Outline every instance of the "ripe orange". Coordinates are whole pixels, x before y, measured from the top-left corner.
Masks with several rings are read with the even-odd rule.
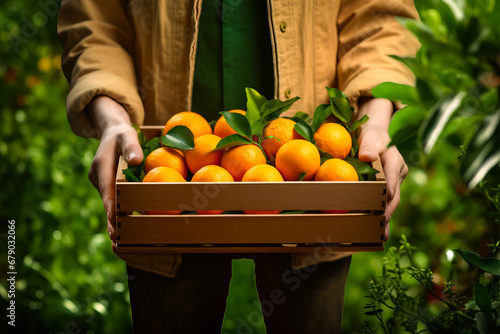
[[[318,148],[325,152],[330,154],[333,158],[343,159],[348,156],[351,150],[352,146],[352,141],[351,137],[349,133],[342,125],[335,123],[326,123],[321,125],[314,134],[314,140]]]
[[[234,182],[234,180],[230,173],[222,167],[214,165],[207,165],[198,170],[194,175],[191,181],[194,182]],[[225,211],[223,210],[197,210],[197,214],[219,214]]]
[[[231,128],[223,116],[221,116],[216,123],[214,129],[214,134],[222,138],[226,137],[230,135],[238,133],[233,129]],[[243,110],[237,109],[233,110],[228,111],[234,113],[238,113],[244,115],[247,113]]]
[[[318,149],[311,143],[305,140],[299,139],[294,139],[284,144],[278,151],[276,157],[276,167],[286,181],[298,181],[301,173],[307,173],[302,180],[309,181],[313,179],[321,163],[320,155]]]
[[[223,150],[220,150],[211,152],[217,145],[222,138],[212,134],[206,134],[194,139],[195,147],[191,150],[186,150],[184,154],[186,163],[189,169],[193,174],[203,167],[209,165],[221,165],[221,158],[223,154]]]
[[[346,161],[334,158],[326,161],[321,165],[317,172],[315,177],[315,181],[359,181],[358,175],[354,167]],[[346,213],[350,210],[321,210],[321,212],[328,213]]]
[[[189,128],[193,134],[195,138],[207,134],[212,134],[212,130],[208,122],[200,115],[196,113],[188,111],[184,111],[177,114],[171,117],[167,122],[164,129],[163,134],[164,136],[171,129],[176,126],[183,125]]]
[[[174,169],[169,167],[156,167],[147,173],[142,182],[186,182],[182,175]],[[147,214],[156,215],[166,215],[179,214],[182,212],[179,210],[172,210],[168,211],[146,211]]]
[[[294,129],[296,122],[292,120],[285,118],[279,118],[270,122],[265,128],[263,133],[263,137],[272,136],[280,139],[271,138],[267,138],[263,140],[261,144],[268,158],[275,157],[278,150],[282,145],[291,140],[296,139],[304,139]]]
[[[266,164],[266,159],[264,155],[258,146],[252,144],[248,144],[230,148],[225,151],[222,157],[221,166],[227,170],[233,177],[235,181],[241,181],[245,173],[252,167],[259,164]]]
[[[160,147],[150,153],[147,157],[145,161],[144,169],[146,174],[153,169],[157,167],[170,167],[178,171],[185,179],[187,176],[187,169],[183,154],[181,152],[171,148],[165,147]]]
[[[284,182],[284,179],[276,168],[270,165],[264,164],[259,164],[249,169],[243,176],[242,181],[247,182]],[[277,214],[281,213],[281,210],[242,210],[246,214]]]

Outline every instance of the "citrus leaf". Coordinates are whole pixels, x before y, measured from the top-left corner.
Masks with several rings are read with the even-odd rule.
[[[477,304],[482,311],[487,314],[491,314],[492,310],[492,300],[487,288],[478,282],[475,282],[475,300]]]
[[[385,82],[378,85],[371,90],[374,97],[379,98],[384,98],[388,99],[392,101],[400,101],[404,104],[414,104],[418,102],[418,95],[417,91],[413,86],[395,83],[393,82]]]
[[[132,124],[132,126],[136,131],[138,136],[138,140],[141,147],[144,147],[147,141],[146,137],[142,131],[140,129],[138,125],[134,124]]]
[[[352,138],[352,144],[351,153],[352,157],[355,157],[359,149],[359,143],[357,138],[353,137]]]
[[[295,113],[295,114],[291,119],[297,122],[298,122],[297,119],[300,119],[304,121],[307,125],[312,126],[313,122],[313,121],[309,114],[306,113],[301,111],[299,111]]]
[[[461,106],[464,99],[467,94],[466,92],[460,92],[460,93],[446,97],[433,106],[429,113],[429,115],[422,124],[419,129],[418,135],[423,147],[424,153],[429,154],[432,149],[439,138],[441,133],[451,117]]]
[[[251,138],[252,134],[252,130],[250,124],[248,120],[245,116],[238,113],[232,113],[225,111],[220,112],[220,114],[222,114],[229,126],[239,134],[249,139]]]
[[[185,126],[180,125],[174,127],[168,131],[168,133],[161,137],[161,143],[166,146],[172,148],[184,151],[185,150],[189,150],[194,148],[194,136],[190,129]]]
[[[330,105],[328,104],[320,104],[315,110],[313,117],[313,125],[312,129],[314,134],[316,131],[322,124],[328,116],[332,113],[332,109]]]
[[[299,178],[298,181],[303,181],[304,177],[306,176],[307,172],[303,172],[299,174]]]
[[[349,101],[347,96],[340,90],[335,88],[327,87],[325,87],[330,98],[334,98],[338,97],[347,99]]]
[[[349,163],[354,167],[358,174],[359,180],[362,181],[363,179],[362,175],[364,174],[368,174],[368,178],[372,177],[369,175],[374,175],[380,172],[376,169],[375,169],[368,164],[356,158],[348,157],[347,157],[343,159],[343,160]]]
[[[500,276],[500,260],[493,258],[485,258],[480,256],[476,253],[467,250],[459,249],[454,249],[454,252],[461,256],[464,260],[470,264],[475,266],[482,270],[497,276]]]
[[[357,120],[354,121],[351,127],[351,132],[353,132],[358,128],[369,120],[369,117],[367,115],[363,115],[363,117],[361,119]]]
[[[305,139],[310,142],[314,141],[313,140],[313,135],[311,127],[305,123],[305,122],[300,119],[297,120],[299,120],[294,126],[295,131]]]
[[[234,134],[229,136],[228,136],[221,139],[214,150],[213,151],[229,148],[242,145],[251,144],[252,142],[248,139],[238,134]]]
[[[320,165],[321,165],[326,161],[330,159],[333,159],[333,155],[332,157],[329,153],[324,152],[320,150],[319,149],[320,153]]]
[[[213,120],[209,122],[210,127],[211,126],[213,132],[215,127],[215,126],[217,122],[217,120]]]
[[[351,106],[347,98],[341,97],[334,97],[330,99],[331,101],[330,105],[332,109],[332,113],[343,122],[347,124],[350,124],[351,120],[353,114]]]
[[[247,99],[247,109],[245,117],[247,118],[252,128],[252,134],[258,134],[254,129],[254,124],[260,124],[261,115],[260,112],[262,105],[267,102],[267,99],[259,93],[254,89],[246,86],[245,90]]]
[[[129,168],[127,169],[123,169],[122,171],[125,176],[127,181],[130,182],[140,182],[140,181]]]
[[[261,119],[264,124],[268,122],[278,118],[281,114],[289,109],[296,101],[300,99],[300,97],[294,97],[294,98],[284,101],[278,99],[270,100],[263,104],[260,111],[262,116]]]

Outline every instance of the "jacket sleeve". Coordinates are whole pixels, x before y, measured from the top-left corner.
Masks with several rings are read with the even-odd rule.
[[[92,124],[85,111],[87,106],[96,95],[108,95],[125,107],[134,123],[142,123],[144,116],[143,106],[137,88],[137,82],[133,59],[134,33],[132,26],[127,17],[126,6],[127,1],[121,0],[64,0],[61,4],[58,22],[58,33],[63,47],[62,62],[63,71],[70,85],[70,89],[66,102],[68,119],[74,133],[84,137],[93,137]]]
[[[403,26],[396,20],[395,16],[418,18],[418,14],[412,1],[406,0],[343,0],[338,18],[339,44],[337,73],[338,77],[338,86],[350,99],[354,105],[360,96],[371,96],[371,89],[380,83],[388,81],[412,85],[414,80],[411,71],[400,62],[389,57],[389,55],[408,56],[414,56],[420,46],[416,38]]]

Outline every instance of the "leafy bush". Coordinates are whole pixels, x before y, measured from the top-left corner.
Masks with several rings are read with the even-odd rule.
[[[425,262],[429,262],[429,268],[417,267],[411,258],[412,249],[403,237],[401,249],[391,247],[387,253],[381,277],[372,279],[367,314],[376,317],[383,332],[488,333],[498,330],[498,279],[499,261],[495,262],[496,270],[484,275],[478,270],[472,270],[462,261],[455,261],[451,249],[456,248],[472,249],[484,255],[487,251],[485,244],[490,242],[495,251],[498,247],[499,212],[500,110],[499,97],[500,75],[500,3],[493,1],[458,1],[424,0],[415,2],[422,21],[400,20],[418,38],[422,46],[415,58],[395,58],[406,64],[416,75],[416,87],[384,82],[372,90],[374,95],[402,103],[406,106],[395,114],[390,126],[391,143],[396,145],[411,168],[402,190],[402,202],[393,220],[403,226],[398,232],[410,235],[413,243],[425,249]],[[369,323],[362,332],[372,333],[377,325]],[[477,253],[461,251],[459,255],[477,257]],[[400,265],[403,254],[409,265]]]

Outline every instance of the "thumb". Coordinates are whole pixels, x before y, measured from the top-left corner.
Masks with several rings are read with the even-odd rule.
[[[359,139],[359,150],[358,155],[359,159],[365,162],[370,162],[374,161],[378,158],[381,144],[381,140],[379,135],[376,131],[366,128],[361,133]]]
[[[125,132],[119,137],[118,141],[118,145],[125,160],[128,164],[132,165],[136,165],[140,164],[143,160],[143,152],[141,147],[139,144],[138,137],[136,131],[131,126],[130,129]]]

